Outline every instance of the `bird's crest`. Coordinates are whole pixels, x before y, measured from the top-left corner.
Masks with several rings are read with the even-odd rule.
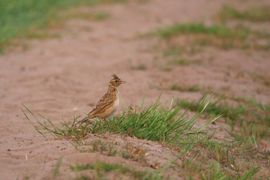
[[[120,78],[115,74],[112,75],[113,79],[118,80],[120,80]]]

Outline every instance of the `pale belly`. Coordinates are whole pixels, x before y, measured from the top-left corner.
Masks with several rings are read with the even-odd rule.
[[[120,102],[119,98],[119,94],[117,91],[117,95],[115,103],[114,101],[113,110],[112,112],[109,116],[111,117],[117,110],[119,106]]]
[[[113,107],[114,107],[114,110],[117,110],[119,106],[119,96],[117,92],[117,97]]]

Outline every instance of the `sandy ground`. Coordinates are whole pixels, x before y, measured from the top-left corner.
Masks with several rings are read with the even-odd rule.
[[[96,153],[80,153],[69,141],[52,138],[46,139],[36,132],[33,127],[25,118],[21,110],[22,105],[26,105],[34,111],[45,115],[53,119],[55,123],[67,120],[75,114],[84,114],[96,103],[98,99],[107,89],[107,83],[114,72],[128,83],[120,87],[121,97],[121,109],[126,109],[129,105],[140,104],[144,98],[146,103],[153,102],[162,94],[161,101],[165,104],[169,104],[172,98],[184,98],[197,99],[202,95],[198,93],[182,92],[163,90],[154,87],[171,82],[190,85],[195,84],[209,86],[218,91],[236,96],[246,96],[255,98],[261,102],[270,102],[270,96],[269,86],[264,85],[262,81],[252,77],[263,77],[270,80],[270,69],[269,52],[244,52],[240,50],[229,50],[231,51],[209,49],[196,56],[203,62],[199,65],[183,66],[176,67],[170,72],[160,71],[154,64],[160,53],[153,50],[154,46],[159,40],[151,38],[140,38],[139,35],[176,22],[210,22],[213,15],[228,1],[222,0],[171,0],[167,1],[161,0],[152,0],[145,3],[134,3],[112,5],[97,7],[101,10],[109,13],[111,17],[105,21],[97,22],[82,20],[71,20],[66,23],[64,28],[60,33],[60,38],[44,40],[36,40],[29,42],[30,47],[25,51],[10,52],[0,57],[0,148],[0,179],[22,179],[27,176],[33,179],[51,179],[54,166],[61,157],[63,165],[59,179],[68,179],[76,176],[68,171],[68,164],[79,162],[92,162],[98,159],[112,162],[116,161],[133,165],[142,168],[137,162],[129,161],[116,157],[109,157]],[[149,148],[149,152],[159,154],[163,151],[164,157],[174,156],[166,148],[154,142],[154,149],[146,145],[150,142],[124,137],[105,135],[112,141],[143,143],[142,147]],[[146,65],[146,70],[136,70],[131,67],[142,63]],[[149,158],[148,164],[154,164],[153,159]],[[98,9],[86,8],[86,10],[93,11]],[[248,0],[247,4],[253,2]]]

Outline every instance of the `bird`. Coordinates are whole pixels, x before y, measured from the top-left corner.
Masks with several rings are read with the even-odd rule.
[[[113,73],[112,78],[109,82],[108,89],[107,91],[98,102],[94,108],[88,113],[87,117],[82,120],[81,121],[81,122],[85,122],[92,119],[97,118],[104,120],[105,120],[108,118],[109,118],[115,113],[119,106],[119,92],[117,88],[122,84],[126,82],[122,80],[116,75],[114,74]]]

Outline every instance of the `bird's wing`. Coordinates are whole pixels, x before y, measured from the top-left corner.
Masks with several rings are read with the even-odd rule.
[[[112,99],[112,95],[108,93],[106,93],[99,101],[96,106],[93,110],[89,112],[89,117],[90,115],[92,116],[96,116],[94,115],[99,114],[103,112],[108,108],[111,106],[113,106],[114,100],[115,98],[113,97]]]

